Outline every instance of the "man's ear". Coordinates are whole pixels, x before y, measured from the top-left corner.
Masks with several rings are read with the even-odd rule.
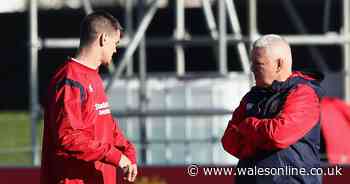
[[[105,33],[101,33],[100,37],[99,38],[99,42],[100,46],[104,46],[105,45],[107,41],[107,36],[109,36]]]
[[[280,58],[278,58],[277,61],[277,66],[276,64],[277,70],[276,69],[277,73],[281,71],[283,63],[283,60]]]

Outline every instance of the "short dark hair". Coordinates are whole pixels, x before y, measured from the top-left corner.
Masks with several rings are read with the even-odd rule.
[[[115,31],[120,31],[121,33],[123,29],[118,20],[109,13],[105,11],[96,11],[86,16],[81,23],[80,28],[80,46],[85,45],[95,40],[98,34],[104,32],[111,33]]]

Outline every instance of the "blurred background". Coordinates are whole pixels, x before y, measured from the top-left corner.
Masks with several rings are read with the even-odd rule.
[[[0,3],[1,43],[0,116],[0,180],[16,183],[14,178],[38,183],[43,122],[42,117],[44,99],[49,81],[56,68],[69,56],[73,56],[78,45],[79,23],[86,14],[96,10],[106,10],[119,19],[125,29],[119,50],[110,67],[100,69],[113,111],[127,137],[135,143],[138,153],[138,162],[141,168],[141,176],[137,183],[178,183],[179,178],[184,177],[185,167],[190,164],[211,165],[230,167],[236,164],[238,160],[224,151],[220,141],[232,112],[238,105],[242,97],[254,83],[250,72],[249,53],[252,42],[261,35],[273,33],[282,35],[291,43],[293,55],[293,69],[305,71],[322,71],[326,77],[322,84],[328,97],[322,102],[322,134],[323,145],[322,158],[325,164],[341,164],[345,167],[350,161],[350,149],[345,140],[350,136],[350,109],[347,104],[350,99],[350,2],[345,0],[152,0],[14,0]],[[232,183],[232,177],[215,177],[215,182]],[[211,183],[210,176],[200,182]],[[192,181],[196,183],[202,179],[198,178]],[[325,182],[334,180],[326,177]]]

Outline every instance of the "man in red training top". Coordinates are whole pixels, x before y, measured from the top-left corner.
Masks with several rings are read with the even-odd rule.
[[[264,35],[253,44],[252,57],[252,69],[255,78],[256,84],[244,97],[239,106],[234,112],[222,139],[222,143],[225,150],[234,156],[240,159],[237,166],[240,169],[256,168],[266,172],[259,175],[252,176],[236,175],[236,183],[263,184],[279,183],[298,184],[306,184],[310,183],[315,184],[321,183],[320,176],[312,175],[310,172],[312,168],[320,167],[320,101],[323,91],[319,84],[323,77],[316,73],[292,72],[292,58],[290,46],[284,39],[277,35]],[[273,175],[269,173],[270,169],[285,169],[292,168],[298,171],[305,170],[307,174],[297,173],[291,173],[286,170],[282,173]]]
[[[128,141],[118,127],[118,122],[113,119],[106,95],[104,91],[103,82],[98,73],[98,69],[100,65],[107,65],[111,63],[112,55],[116,52],[116,48],[121,36],[121,27],[117,19],[106,12],[94,12],[84,18],[81,24],[80,37],[80,46],[75,58],[68,59],[55,73],[49,85],[47,103],[45,108],[44,127],[44,135],[42,156],[41,179],[41,184],[116,184],[116,168],[119,167],[123,169],[124,173],[124,179],[131,182],[135,180],[137,174],[136,157],[136,153],[133,144]]]

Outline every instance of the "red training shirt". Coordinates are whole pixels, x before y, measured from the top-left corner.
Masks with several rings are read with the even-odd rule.
[[[47,102],[45,107],[43,149],[42,154],[41,179],[41,184],[95,184],[99,183],[108,184],[116,184],[116,168],[118,165],[122,153],[129,158],[133,164],[136,163],[136,154],[134,146],[126,139],[118,127],[117,121],[113,119],[104,89],[102,81],[97,70],[92,69],[79,63],[74,59],[70,59],[57,70],[49,86]]]

